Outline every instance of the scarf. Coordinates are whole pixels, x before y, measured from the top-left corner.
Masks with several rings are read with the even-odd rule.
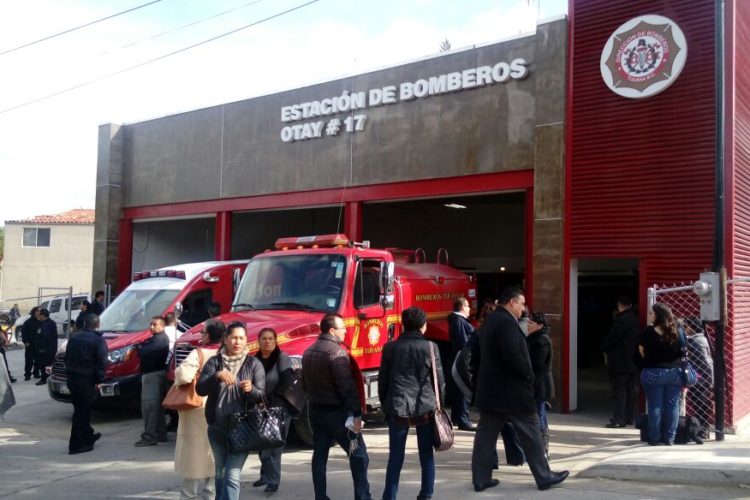
[[[226,347],[221,347],[220,354],[222,359],[223,367],[232,373],[236,377],[239,370],[247,356],[247,352],[246,350],[236,355],[228,355],[226,352]]]
[[[278,360],[281,351],[277,345],[267,358],[263,358],[260,350],[256,353],[256,357],[261,363],[264,369],[265,373],[271,371]]]

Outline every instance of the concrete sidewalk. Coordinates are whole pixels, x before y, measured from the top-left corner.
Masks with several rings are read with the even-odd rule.
[[[569,469],[574,477],[646,481],[664,483],[706,485],[711,484],[750,488],[750,437],[727,435],[724,442],[707,441],[702,445],[694,444],[652,447],[640,441],[638,430],[632,428],[618,429],[607,429],[604,425],[606,419],[572,413],[567,415],[551,414],[551,465],[554,470]]]

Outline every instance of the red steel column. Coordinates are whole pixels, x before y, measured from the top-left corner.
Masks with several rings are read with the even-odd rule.
[[[133,238],[133,223],[132,219],[121,219],[119,223],[119,235],[117,285],[117,292],[121,291],[131,283],[132,279],[132,260]]]
[[[215,241],[215,259],[221,261],[231,259],[231,235],[232,213],[227,211],[216,212]]]
[[[358,201],[353,202],[347,202],[345,206],[345,215],[344,225],[345,231],[350,240],[357,241],[362,241],[362,203]]]

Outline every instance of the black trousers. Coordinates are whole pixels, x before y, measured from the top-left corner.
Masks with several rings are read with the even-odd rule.
[[[69,451],[72,451],[93,445],[93,437],[94,431],[90,424],[90,414],[92,405],[96,398],[96,391],[94,381],[90,377],[70,376],[68,379],[68,387],[70,391],[71,399],[74,408],[71,432],[69,442]]]
[[[40,376],[40,370],[36,362],[36,358],[35,349],[33,345],[25,346],[24,359],[24,377],[31,377],[32,372],[34,376]]]
[[[551,478],[551,472],[545,453],[537,412],[525,413],[498,413],[482,411],[475,436],[472,455],[472,480],[475,485],[482,485],[492,480],[492,471],[495,458],[498,437],[506,421],[510,421],[517,432],[520,443],[537,486],[547,483]]]
[[[43,351],[41,352],[37,350],[35,354],[35,370],[38,370],[42,381],[46,381],[48,377],[46,367],[52,365],[54,358],[54,353],[50,353]]]
[[[609,372],[609,379],[612,393],[613,405],[613,414],[612,421],[616,424],[624,424],[631,425],[634,419],[635,401],[635,385],[637,378],[637,373],[623,373]]]

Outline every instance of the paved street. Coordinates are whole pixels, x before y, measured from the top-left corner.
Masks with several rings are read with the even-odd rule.
[[[170,443],[148,448],[134,448],[133,443],[139,438],[142,422],[135,413],[124,411],[96,411],[93,416],[93,426],[104,435],[94,452],[75,456],[67,456],[67,444],[72,406],[49,399],[45,387],[37,387],[31,381],[14,384],[18,405],[8,412],[0,430],[0,498],[98,499],[105,498],[179,498],[178,489],[181,479],[173,472],[174,434],[170,434]],[[527,467],[504,467],[494,476],[501,480],[501,486],[477,495],[471,487],[469,467],[473,434],[458,432],[455,449],[437,455],[437,479],[435,499],[488,498],[637,499],[680,498],[703,499],[727,499],[750,498],[750,489],[726,486],[685,484],[681,485],[597,478],[596,466],[636,452],[646,469],[652,456],[656,467],[658,455],[641,455],[653,451],[639,444],[635,430],[611,430],[602,428],[597,417],[552,415],[553,469],[569,468],[576,474],[553,492],[539,492],[535,487]],[[282,483],[276,498],[311,498],[312,490],[309,468],[311,450],[293,443],[284,455]],[[365,431],[370,455],[370,479],[374,499],[382,493],[387,455],[387,433],[384,427],[375,424]],[[329,462],[329,496],[333,499],[346,499],[352,496],[351,480],[344,453],[335,449]],[[414,435],[409,438],[407,456],[400,487],[401,498],[415,498],[419,488],[419,468]],[[256,457],[249,457],[243,473],[243,499],[269,496],[251,487],[251,482],[257,479],[259,462]],[[8,357],[14,375],[22,379],[22,351],[10,351]],[[601,471],[604,477],[619,477],[617,471],[635,469],[626,463],[618,469],[615,465]],[[684,453],[708,450],[694,447],[673,447],[669,452]]]

